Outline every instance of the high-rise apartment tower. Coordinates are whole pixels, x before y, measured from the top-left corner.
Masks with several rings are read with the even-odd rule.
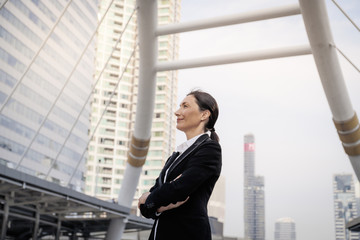
[[[117,0],[111,7],[103,24],[99,30],[96,47],[96,68],[95,79],[99,79],[93,99],[91,109],[91,135],[93,135],[89,148],[89,157],[87,163],[86,186],[86,193],[102,199],[117,199],[121,185],[126,164],[129,143],[133,131],[136,111],[138,80],[138,67],[137,28],[136,13],[132,14],[136,8],[136,0]],[[165,161],[175,148],[175,113],[177,102],[177,71],[158,72],[151,141],[147,159],[140,177],[135,199],[148,190],[153,185],[163,166]],[[180,0],[160,0],[158,4],[158,25],[178,22],[180,17]],[[178,59],[178,35],[173,35],[158,37],[158,61],[165,61]],[[101,1],[99,12],[103,14],[110,1]],[[104,74],[99,76],[105,65]],[[95,128],[99,121],[99,126],[95,131]],[[120,42],[116,43],[121,36]],[[109,58],[109,63],[105,66]],[[112,54],[113,47],[115,50]]]
[[[255,142],[254,135],[248,134],[244,136],[244,213],[245,235],[246,240],[265,240],[265,215],[264,182],[264,178],[261,176],[255,176]]]
[[[359,232],[352,232],[345,228],[346,223],[358,216],[358,210],[357,201],[355,195],[355,190],[354,186],[353,177],[351,174],[335,174],[333,177],[333,186],[334,200],[335,232],[336,236],[335,237],[336,240],[359,240]]]
[[[91,37],[97,28],[98,6],[98,0],[80,1],[37,0],[33,1],[10,0],[2,2],[0,12],[0,163],[27,173],[65,185],[72,179],[70,187],[82,191],[85,185],[84,180],[85,161],[88,138],[90,105],[86,100],[90,95],[94,69],[95,42]]]

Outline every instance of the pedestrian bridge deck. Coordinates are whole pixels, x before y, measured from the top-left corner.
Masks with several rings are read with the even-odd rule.
[[[7,239],[29,239],[29,237],[52,235],[56,238],[60,236],[71,236],[86,237],[99,232],[106,232],[112,218],[122,217],[127,219],[126,230],[143,230],[151,228],[153,221],[130,214],[130,208],[125,207],[114,203],[101,200],[76,191],[4,166],[0,164],[0,195],[1,237],[7,237]]]

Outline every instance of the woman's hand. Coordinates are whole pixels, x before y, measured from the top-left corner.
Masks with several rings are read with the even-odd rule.
[[[140,205],[145,203],[147,198],[150,194],[150,192],[145,192],[145,194],[144,192],[140,198],[139,198],[138,203],[138,207],[140,210]]]
[[[180,206],[186,202],[188,201],[189,197],[187,197],[184,201],[180,201],[174,204],[172,203],[166,206],[163,206],[157,209],[157,212],[160,213],[171,209],[176,208]],[[175,181],[180,178],[182,174],[181,174],[178,176],[173,180],[171,182]]]
[[[180,201],[174,204],[172,203],[166,206],[163,206],[157,209],[157,212],[160,213],[171,209],[176,208],[180,206],[186,202],[188,201],[189,197],[187,197],[184,201]]]

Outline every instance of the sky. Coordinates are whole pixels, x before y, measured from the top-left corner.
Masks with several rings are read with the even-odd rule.
[[[224,230],[225,236],[244,237],[243,204],[243,135],[250,133],[254,134],[256,147],[255,160],[255,173],[265,177],[265,209],[266,239],[273,240],[275,220],[284,217],[292,217],[296,224],[297,240],[335,240],[332,180],[333,174],[346,173],[354,174],[349,160],[343,149],[332,121],[332,115],[312,55],[301,56],[184,70],[179,70],[178,99],[179,103],[191,89],[201,89],[210,93],[216,98],[220,109],[219,119],[215,127],[220,138],[223,154],[223,165],[222,174],[226,179],[226,212]],[[186,59],[257,50],[309,44],[303,21],[301,15],[180,34],[180,59]],[[245,12],[296,3],[298,1],[264,0],[243,1],[235,0],[182,0],[181,22]],[[360,69],[360,33],[344,16],[331,0],[326,0],[326,4],[335,45]],[[360,115],[360,73],[338,53],[338,57],[354,110]],[[360,26],[360,0],[336,0],[358,26]],[[185,136],[181,133],[177,133],[177,145],[186,140]]]

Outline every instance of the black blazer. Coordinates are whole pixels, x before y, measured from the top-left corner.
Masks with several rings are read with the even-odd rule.
[[[141,213],[148,218],[154,218],[155,220],[149,239],[154,240],[207,240],[211,239],[211,233],[207,210],[207,204],[215,184],[220,174],[222,165],[221,152],[221,148],[218,142],[211,140],[206,133],[197,139],[195,143],[186,150],[179,158],[175,160],[176,156],[172,156],[168,159],[155,184],[150,190],[151,194],[148,197],[145,203],[140,206]],[[164,212],[157,216],[156,211],[159,207],[185,200],[189,196],[188,201],[179,207]],[[167,177],[166,182],[163,183],[165,172],[170,167]],[[181,177],[173,181],[173,180],[181,174]]]

